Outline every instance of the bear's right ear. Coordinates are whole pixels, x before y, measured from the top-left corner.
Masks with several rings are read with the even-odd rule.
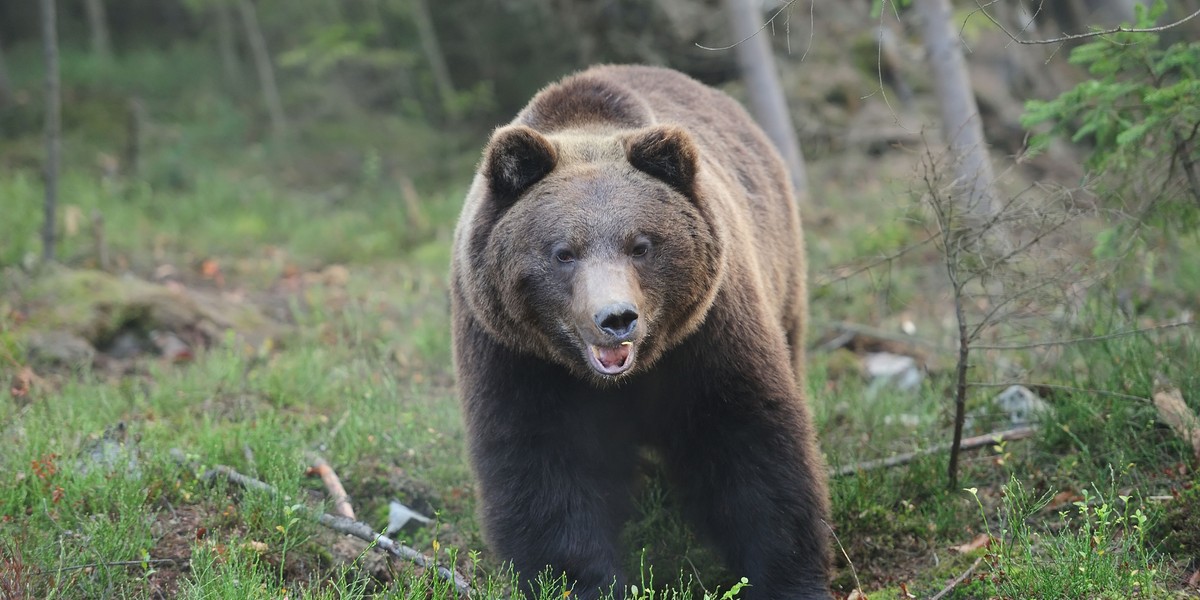
[[[557,153],[550,141],[536,131],[526,126],[517,125],[500,128],[493,135],[486,150],[483,170],[491,192],[499,199],[506,203],[511,203],[523,192],[550,172],[557,163]]]
[[[671,185],[684,194],[692,194],[698,167],[698,151],[690,135],[680,127],[664,125],[643,129],[625,140],[626,157],[634,167]]]

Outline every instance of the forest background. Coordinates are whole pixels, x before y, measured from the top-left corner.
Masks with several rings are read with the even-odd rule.
[[[1142,6],[1125,0],[856,2],[716,0],[42,0],[0,3],[0,382],[0,574],[1,598],[347,598],[508,597],[512,579],[481,540],[449,363],[447,276],[450,232],[483,143],[542,86],[593,63],[630,62],[672,66],[745,101],[787,157],[801,196],[811,268],[810,397],[831,472],[838,598],[1087,598],[1186,597],[1200,593],[1200,377],[1195,315],[1200,305],[1200,144],[1200,2],[1185,0]],[[732,597],[744,585],[681,520],[650,460],[634,520],[624,532],[639,597]],[[348,534],[364,528],[395,539],[394,557]]]

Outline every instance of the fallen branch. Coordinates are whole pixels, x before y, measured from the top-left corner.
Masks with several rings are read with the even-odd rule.
[[[982,557],[976,559],[972,565],[965,571],[957,577],[938,593],[929,600],[940,600],[945,597],[964,581],[971,576],[982,562]]]
[[[888,458],[868,461],[842,467],[830,472],[830,477],[840,477],[849,475],[859,472],[893,467],[909,463],[917,458],[948,450],[951,445],[943,444],[917,451],[896,455]],[[1003,442],[1024,439],[1030,437],[1035,433],[1036,429],[1032,427],[1022,427],[1013,429],[961,439],[960,450],[973,450]]]
[[[134,566],[166,564],[179,564],[182,562],[188,562],[178,559],[166,558],[137,560],[112,561],[101,563],[93,563],[78,565],[74,565],[61,567],[55,570],[59,574],[72,571],[89,569],[99,567],[122,566]]]
[[[301,503],[299,511],[321,524],[338,532],[358,538],[391,555],[427,569],[433,568],[439,577],[452,583],[460,596],[468,596],[471,586],[450,569],[436,564],[433,560],[412,548],[399,543],[384,535],[376,533],[370,525],[338,515],[321,513]],[[205,471],[199,479],[209,485],[221,477],[245,489],[259,492],[272,496],[281,496],[280,492],[273,486],[254,478],[244,475],[225,465],[217,465]],[[191,466],[192,464],[179,449],[171,449],[171,455],[176,461]]]
[[[331,466],[321,457],[314,454],[309,454],[309,461],[311,465],[307,474],[319,476],[329,493],[329,497],[333,504],[333,512],[337,514],[352,520],[356,518],[350,499],[338,476]]]

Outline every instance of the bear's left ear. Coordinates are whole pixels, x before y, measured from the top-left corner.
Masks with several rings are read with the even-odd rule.
[[[690,135],[684,129],[674,126],[664,125],[654,127],[637,132],[625,140],[626,157],[634,167],[671,185],[684,194],[692,194],[698,165],[698,151]]]

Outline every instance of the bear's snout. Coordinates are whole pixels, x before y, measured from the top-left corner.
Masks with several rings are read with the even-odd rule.
[[[636,307],[627,301],[606,305],[596,313],[593,318],[598,328],[605,333],[612,336],[618,341],[623,341],[633,336],[637,326],[638,314]]]

